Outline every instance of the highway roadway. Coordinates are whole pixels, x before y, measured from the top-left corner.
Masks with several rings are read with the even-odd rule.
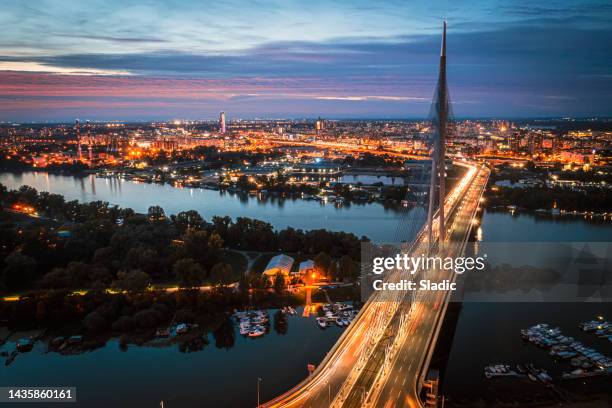
[[[415,399],[416,378],[431,342],[432,332],[436,327],[437,316],[441,315],[442,298],[435,300],[434,296],[445,297],[446,291],[433,292],[429,291],[423,296],[429,297],[413,304],[415,308],[411,308],[411,298],[402,292],[375,292],[353,322],[343,334],[311,376],[284,394],[262,405],[262,407],[323,407],[336,406],[359,407],[375,399],[389,400],[397,406],[412,406],[410,402],[419,403]],[[483,179],[486,185],[487,169],[468,163],[458,162],[469,169],[446,198],[445,207],[451,216],[448,236],[467,236],[473,215],[468,213],[474,206],[475,184],[481,184],[478,180]],[[387,358],[389,344],[394,344],[399,350],[392,359]],[[415,245],[421,245],[428,237],[423,229],[416,238]],[[393,366],[384,377],[379,374],[384,361]],[[440,272],[426,278],[436,279],[441,277]],[[397,281],[398,275],[390,276],[389,281]]]
[[[411,334],[404,339],[395,358],[390,365],[387,376],[377,386],[377,392],[371,396],[371,406],[388,408],[399,407],[421,407],[418,395],[419,389],[418,383],[427,368],[424,364],[427,357],[433,352],[437,339],[437,332],[442,322],[449,293],[430,291],[425,294],[429,297],[416,305],[415,325],[411,326]],[[488,169],[477,175],[462,204],[455,215],[450,227],[451,241],[458,243],[447,249],[448,256],[459,256],[463,251],[462,241],[466,239],[469,233],[473,219],[488,179]],[[447,274],[437,278],[448,279],[453,277]]]

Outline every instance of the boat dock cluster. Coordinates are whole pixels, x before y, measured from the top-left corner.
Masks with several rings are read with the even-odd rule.
[[[192,329],[196,329],[200,326],[198,324],[190,323],[185,323],[181,322],[177,323],[172,322],[168,327],[161,328],[156,331],[156,338],[162,338],[175,337],[189,333]]]
[[[546,384],[552,384],[552,378],[545,370],[536,368],[531,364],[521,365],[523,364],[517,364],[514,369],[509,365],[497,364],[485,367],[484,372],[486,378],[491,379],[491,378],[506,377],[523,378],[527,377],[534,382],[538,380]]]
[[[564,336],[559,328],[554,328],[545,323],[541,323],[526,329],[521,330],[521,335],[524,340],[543,348],[549,349],[549,355],[562,359],[571,359],[572,366],[577,368],[570,372],[561,374],[561,378],[566,379],[581,378],[612,374],[612,359],[605,356],[594,349],[586,346],[572,337]]]
[[[267,310],[251,310],[249,311],[235,311],[234,317],[239,324],[240,335],[252,337],[259,337],[269,332],[269,316]],[[297,315],[296,310],[290,306],[286,306],[279,310],[285,315]]]
[[[612,323],[605,321],[601,316],[594,320],[580,323],[579,328],[586,332],[590,332],[594,334],[600,338],[605,338],[612,343]]]
[[[239,324],[240,335],[252,337],[261,337],[269,331],[269,318],[267,310],[253,310],[251,311],[237,311],[234,315]]]
[[[335,303],[331,304],[324,304],[321,309],[322,309],[323,315],[316,318],[318,326],[323,329],[332,325],[335,324],[340,327],[344,327],[348,326],[358,313],[358,310],[354,310],[353,306],[341,303]]]

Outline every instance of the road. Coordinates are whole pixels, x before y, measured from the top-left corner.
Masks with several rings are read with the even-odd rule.
[[[417,305],[416,322],[411,328],[412,332],[399,347],[399,352],[389,367],[387,376],[378,384],[379,390],[376,395],[372,395],[372,406],[388,408],[397,407],[417,407],[421,406],[418,396],[419,389],[418,384],[424,373],[424,365],[427,355],[431,356],[437,340],[437,330],[442,322],[446,304],[449,294],[444,292],[429,291],[425,300]],[[488,178],[488,171],[476,176],[474,182],[468,191],[465,199],[455,215],[449,231],[452,233],[451,242],[456,241],[459,245],[452,245],[448,250],[448,256],[459,255],[463,252],[463,242],[469,233],[472,221]],[[445,274],[437,279],[453,279],[451,275]]]
[[[404,338],[412,344],[403,343],[397,355],[401,357],[397,369],[401,371],[412,370],[416,373],[420,368],[421,353],[425,356],[432,332],[431,328],[436,326],[433,317],[441,314],[442,299],[423,299],[427,302],[415,302],[415,308],[411,309],[411,302],[402,301],[405,293],[391,293],[387,292],[375,292],[353,322],[343,334],[311,376],[284,394],[262,405],[264,407],[302,407],[361,406],[375,395],[370,392],[374,383],[384,385],[380,396],[385,397],[389,394],[387,383],[391,382],[394,390],[399,386],[403,389],[415,388],[406,386],[410,378],[406,379],[394,375],[378,379],[377,373],[385,360],[386,350],[388,343],[397,341],[397,337]],[[484,172],[488,177],[488,169],[464,162],[456,163],[469,169],[446,198],[445,207],[450,215],[448,236],[468,235],[473,214],[468,215],[469,210],[478,205],[478,199],[475,199],[474,182],[482,178]],[[415,241],[415,245],[421,245],[428,236],[422,229]],[[408,332],[394,330],[394,324],[406,323]],[[414,397],[415,392],[400,393],[399,398]],[[444,296],[447,292],[439,291],[436,296]],[[391,276],[390,281],[396,281],[398,276]],[[397,336],[397,332],[407,334],[404,336]],[[463,203],[465,197],[468,203]],[[430,291],[427,296],[433,296]]]

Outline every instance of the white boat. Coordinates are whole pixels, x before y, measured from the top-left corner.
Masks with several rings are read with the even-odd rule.
[[[327,327],[325,319],[321,317],[317,317],[316,319],[317,323],[321,328],[325,328]]]
[[[188,332],[189,330],[189,326],[186,324],[185,323],[181,323],[176,326],[176,333],[179,334],[183,334]]]
[[[261,336],[265,334],[265,330],[262,326],[256,325],[249,331],[248,336],[251,337],[257,337]]]

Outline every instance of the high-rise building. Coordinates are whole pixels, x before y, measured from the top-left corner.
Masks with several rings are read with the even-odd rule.
[[[75,128],[77,139],[77,155],[79,162],[82,158],[82,149],[81,142],[80,127],[80,123],[79,119],[76,119],[75,124]]]
[[[94,162],[93,161],[93,139],[91,133],[91,125],[89,120],[87,120],[86,125],[87,138],[88,150],[88,158],[90,163]]]
[[[321,134],[324,129],[324,121],[319,117],[317,121],[315,122],[315,126],[316,134],[319,135]]]
[[[221,111],[219,117],[219,130],[221,134],[225,134],[226,130],[226,121],[225,112]]]

